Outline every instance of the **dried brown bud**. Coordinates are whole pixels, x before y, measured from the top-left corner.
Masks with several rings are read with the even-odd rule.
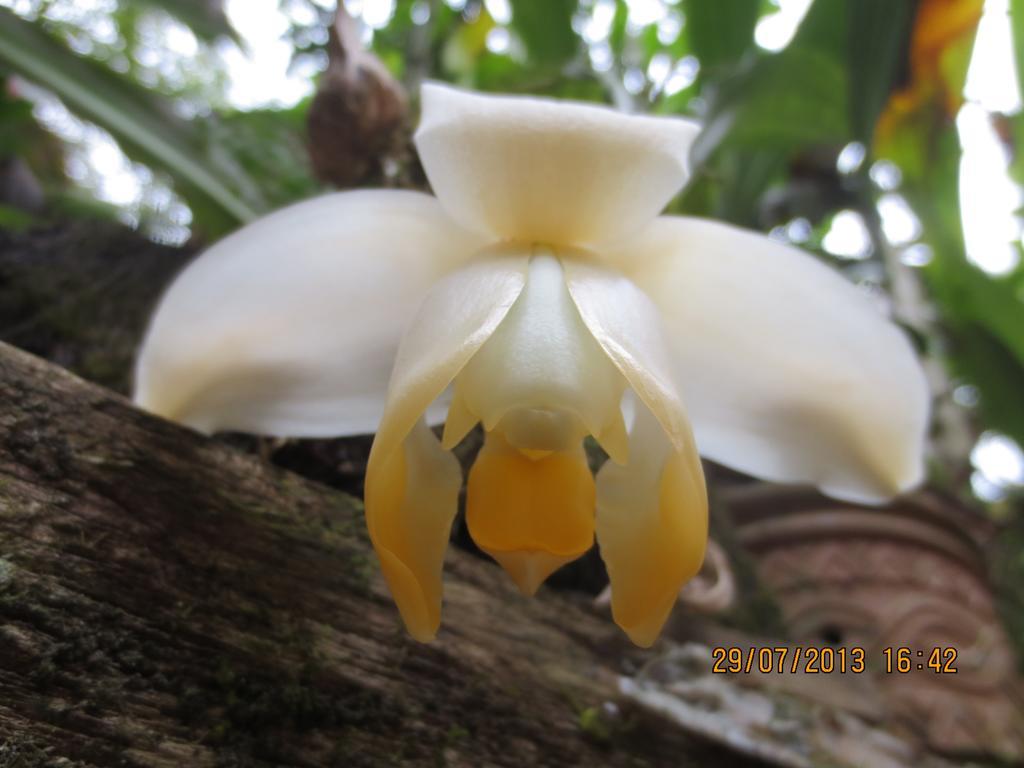
[[[329,43],[330,60],[310,109],[308,120],[311,159],[316,176],[339,187],[352,187],[380,175],[382,163],[392,151],[405,145],[407,101],[404,90],[377,58],[362,47],[355,22],[340,3]]]

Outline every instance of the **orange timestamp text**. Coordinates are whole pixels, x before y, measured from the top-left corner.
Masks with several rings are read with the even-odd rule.
[[[862,673],[868,669],[868,653],[863,647],[807,646],[766,646],[734,647],[721,646],[712,648],[712,672],[718,674],[760,673],[764,674],[801,673],[807,674]],[[929,671],[939,674],[956,674],[957,649],[950,647],[938,647],[927,650],[917,650],[906,647],[886,647],[881,650],[880,665],[875,668],[888,674],[905,674],[915,671]]]

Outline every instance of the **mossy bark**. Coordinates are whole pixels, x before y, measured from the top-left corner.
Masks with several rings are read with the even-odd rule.
[[[125,400],[21,351],[1,345],[0,361],[0,766],[430,765],[521,766],[742,764],[740,758],[618,702],[618,715],[603,717],[606,702],[617,702],[617,665],[640,659],[605,617],[591,612],[586,603],[548,592],[531,601],[521,597],[493,565],[456,551],[448,559],[444,626],[433,645],[417,645],[401,628],[366,538],[359,501],[137,410]]]
[[[123,393],[129,391],[132,361],[149,315],[163,289],[193,255],[192,250],[154,244],[116,222],[77,221],[40,227],[22,232],[0,231],[0,340],[51,360],[89,380]]]

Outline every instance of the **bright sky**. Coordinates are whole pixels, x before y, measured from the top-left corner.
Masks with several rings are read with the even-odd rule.
[[[1021,223],[1014,212],[1021,204],[1021,190],[1007,175],[1008,155],[987,117],[990,111],[1013,113],[1021,108],[1021,89],[1017,81],[1007,0],[987,0],[978,33],[965,91],[968,102],[961,110],[957,122],[963,153],[961,164],[961,211],[968,258],[991,274],[1006,274],[1017,266],[1019,258],[1018,246],[1021,238]],[[1005,495],[1007,487],[1024,485],[1024,453],[1012,439],[991,432],[983,435],[971,455],[976,471],[972,477],[972,486],[977,496],[988,501],[997,501]]]
[[[985,432],[972,451],[970,458],[975,470],[971,478],[972,489],[977,496],[986,501],[995,502],[1005,498],[1008,488],[1024,484],[1024,456],[1019,446],[1012,439],[994,432]]]
[[[758,23],[755,32],[755,41],[761,48],[771,51],[778,51],[785,47],[792,38],[800,22],[814,0],[774,0],[774,4],[779,8],[775,13],[765,15]]]
[[[233,45],[226,44],[221,49],[221,55],[228,67],[230,85],[227,97],[231,103],[243,109],[267,106],[292,106],[312,92],[316,70],[290,68],[293,47],[283,38],[289,27],[289,20],[279,6],[278,0],[226,0],[225,9],[231,23],[245,42],[247,51],[243,52]],[[320,7],[333,7],[331,0],[314,0]],[[377,2],[377,6],[388,6],[387,2]]]
[[[1007,176],[1008,156],[988,117],[987,112],[1015,112],[1021,108],[1021,95],[1014,64],[1012,39],[1008,13],[1008,0],[987,0],[978,33],[965,91],[968,102],[960,112],[957,122],[963,149],[961,168],[961,209],[968,259],[992,274],[1006,274],[1018,266],[1019,252],[1012,244],[1021,240],[1021,224],[1013,212],[1021,205],[1021,191]]]

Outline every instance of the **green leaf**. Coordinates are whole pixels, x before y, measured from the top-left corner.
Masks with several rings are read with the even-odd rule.
[[[1008,117],[1004,116],[997,119],[1003,120],[1011,139],[1010,143],[1012,149],[1011,162],[1009,168],[1009,175],[1019,185],[1024,185],[1024,112],[1020,112]]]
[[[495,22],[485,8],[473,21],[459,25],[445,41],[441,53],[441,63],[445,71],[452,74],[456,80],[468,79],[472,77],[480,59],[488,54],[486,42],[489,33],[495,26]]]
[[[933,297],[954,326],[973,325],[984,329],[1024,366],[1024,288],[1024,269],[1003,277],[990,276],[967,260],[960,216],[958,178],[961,153],[954,124],[949,122],[939,134],[926,141],[930,149],[925,163],[916,170],[921,175],[905,177],[902,192],[923,221],[927,240],[934,250],[934,259],[924,271]],[[925,134],[918,137],[918,143],[924,143]],[[906,129],[918,128],[917,124],[909,124]]]
[[[844,141],[848,138],[847,80],[843,69],[833,56],[807,49],[790,48],[781,53],[748,62],[739,73],[721,84],[712,100],[704,130],[694,146],[692,158],[695,165],[703,164],[719,146],[743,146],[761,149],[795,149],[810,144]]]
[[[131,81],[118,76],[97,63],[75,55],[36,26],[20,19],[6,9],[0,9],[0,61],[34,82],[54,92],[76,114],[105,128],[115,137],[130,156],[170,175],[193,207],[199,226],[211,235],[220,234],[254,218],[265,206],[259,192],[259,185],[245,174],[225,153],[207,150],[193,125],[173,115],[165,104]]]
[[[789,47],[816,50],[823,53],[830,53],[839,60],[843,60],[847,51],[849,3],[857,4],[861,0],[814,0],[801,23]],[[902,0],[889,0],[889,2],[902,2]]]
[[[223,114],[220,120],[206,124],[204,138],[208,146],[217,146],[227,151],[231,157],[251,178],[259,180],[269,207],[277,208],[316,194],[322,188],[313,176],[306,145],[306,129],[310,98],[289,109],[263,109]]]
[[[20,154],[24,152],[28,143],[28,132],[35,125],[32,113],[32,104],[26,100],[16,98],[7,91],[4,78],[0,76],[0,159],[9,154]]]
[[[22,210],[8,206],[0,204],[0,231],[20,232],[28,229],[37,223],[37,219],[31,214]]]
[[[510,25],[522,41],[532,62],[538,66],[555,68],[563,65],[576,55],[580,46],[579,39],[572,27],[572,20],[577,8],[577,0],[511,0],[512,19]]]
[[[951,254],[943,254],[928,269],[929,280],[944,309],[954,320],[969,321],[983,328],[1003,345],[1009,354],[1016,356],[1018,363],[1024,368],[1024,303],[1021,298],[1021,281],[1018,276],[997,277],[989,276],[962,257],[957,258]]]
[[[1024,269],[1002,278],[988,275],[967,260],[961,222],[958,182],[961,153],[955,125],[942,110],[923,110],[911,120],[901,123],[898,134],[886,140],[886,156],[899,164],[904,174],[901,191],[922,221],[926,242],[931,246],[935,256],[924,272],[930,293],[941,314],[952,345],[947,361],[952,371],[977,385],[981,392],[981,413],[986,426],[1008,433],[1019,441],[1024,439],[1024,414],[1020,394],[1024,389]]]
[[[652,23],[642,28],[637,38],[641,50],[643,54],[642,61],[645,66],[648,64],[653,56],[664,48],[658,36],[658,25]]]
[[[689,0],[686,6],[687,20],[685,28],[690,48],[700,62],[701,67],[698,77],[700,82],[716,76],[735,65],[746,52],[753,47],[753,35],[760,11],[760,0]]]
[[[714,217],[742,226],[757,229],[763,227],[760,218],[760,205],[764,192],[783,171],[785,166],[785,154],[762,150],[734,150],[723,154],[718,169],[730,179],[721,190],[713,213]]]
[[[69,183],[65,170],[65,155],[63,143],[52,133],[41,126],[33,115],[32,103],[13,94],[15,89],[7,89],[7,79],[0,75],[0,164],[12,155],[22,159],[45,190],[50,187],[59,188]]]
[[[1014,52],[1018,83],[1024,84],[1024,0],[1010,0],[1010,16],[1012,32],[1014,44]]]
[[[902,64],[901,58],[908,44],[917,0],[815,0],[798,30],[790,47],[816,51],[834,58],[847,71],[849,86],[849,117],[852,137],[870,145],[876,123],[887,101]]]
[[[158,8],[175,17],[189,27],[198,38],[210,42],[222,37],[230,38],[241,45],[241,39],[228,20],[221,3],[214,0],[141,0],[147,5]]]
[[[471,72],[472,79],[470,82],[475,89],[488,92],[521,92],[530,75],[530,70],[518,61],[508,56],[495,54],[485,51],[477,60]]]
[[[616,0],[616,6],[609,34],[609,44],[615,57],[621,57],[625,49],[625,44],[627,36],[627,26],[629,11],[628,6],[625,0]]]
[[[949,362],[956,374],[976,385],[981,393],[980,408],[985,425],[1006,434],[1024,446],[1024,409],[1021,405],[1021,394],[1024,390],[1024,367],[1017,356],[990,333],[980,326],[970,324],[952,331],[952,347]]]
[[[855,0],[848,3],[848,70],[850,78],[850,113],[853,135],[865,145],[870,145],[878,119],[884,108],[899,74],[902,53],[908,43],[912,25],[914,5],[913,0]]]

